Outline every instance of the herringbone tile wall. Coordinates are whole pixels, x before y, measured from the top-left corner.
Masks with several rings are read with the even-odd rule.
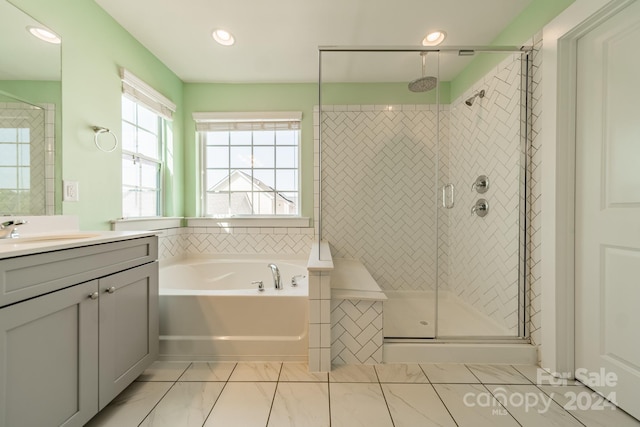
[[[0,202],[0,214],[5,213],[39,215],[53,214],[53,170],[54,166],[53,149],[53,122],[52,117],[53,105],[48,104],[43,108],[37,108],[21,103],[0,103],[0,128],[25,128],[29,130],[29,191],[27,199],[19,194],[11,195],[5,195]]]
[[[437,115],[435,106],[362,106],[358,105],[323,106],[323,207],[323,237],[331,243],[334,256],[360,259],[384,290],[430,290],[435,285],[427,279],[436,275],[436,257],[440,256],[439,279],[441,289],[448,289],[514,333],[518,334],[519,298],[518,294],[520,165],[520,101],[521,69],[520,54],[504,61],[449,106],[443,106],[440,115],[440,148],[436,144]],[[436,235],[434,211],[440,195],[435,192],[436,173],[435,168],[438,147],[441,167],[438,185],[452,182],[456,187],[456,205],[452,210],[438,209],[438,222],[440,227],[439,254],[432,243]],[[480,196],[489,200],[490,214],[484,218],[469,215],[470,209]],[[490,191],[481,196],[470,188],[479,174],[487,174],[491,182]],[[463,101],[480,88],[486,90],[486,96],[469,107]],[[539,98],[539,80],[533,82],[534,106]],[[540,55],[534,61],[534,79],[539,77]],[[529,187],[536,217],[535,202],[540,193]],[[538,293],[533,286],[528,295],[535,306]],[[539,155],[529,166],[535,171],[539,162]],[[540,328],[532,319],[529,330],[536,331]],[[532,250],[529,256],[535,256],[535,237]],[[530,258],[529,265],[537,265]]]
[[[440,115],[434,105],[364,106],[323,106],[322,118],[323,122],[323,238],[331,243],[333,257],[360,259],[382,288],[388,290],[429,290],[434,288],[438,253],[434,244],[436,237],[436,191],[438,144],[437,132],[439,115],[441,136],[440,143],[445,145],[448,134],[448,107],[442,105]],[[441,219],[443,230],[441,244],[444,264],[447,254],[447,221]],[[442,269],[441,283],[445,285],[447,281],[446,269]],[[440,156],[446,155],[447,150],[441,150]]]
[[[332,364],[373,364],[382,363],[383,343],[383,305],[382,301],[348,300],[331,300],[331,350]]]
[[[281,254],[285,255],[308,254],[314,235],[313,228],[235,228],[231,229],[213,228],[185,227],[164,230],[159,239],[159,260],[168,259],[193,254]]]
[[[449,151],[449,164],[451,180],[458,190],[456,207],[450,211],[449,238],[450,252],[449,287],[457,296],[511,331],[515,336],[518,332],[519,201],[520,165],[521,141],[520,137],[521,65],[520,55],[516,54],[506,59],[451,104],[451,127]],[[469,213],[478,198],[485,198],[489,204],[489,213],[484,219]],[[488,176],[490,184],[488,191],[481,195],[471,188],[477,177],[484,174]],[[485,90],[485,98],[477,98],[472,106],[468,106],[463,102],[478,90]]]
[[[541,163],[541,122],[540,118],[542,114],[541,108],[542,76],[542,57],[541,53],[542,43],[542,32],[534,37],[530,43],[533,47],[532,88],[532,124],[531,128],[532,136],[528,178],[529,194],[528,243],[529,295],[529,305],[530,315],[529,332],[532,344],[540,346],[541,341],[541,294],[540,267],[541,253],[540,249],[541,237]],[[540,350],[537,355],[540,357]]]

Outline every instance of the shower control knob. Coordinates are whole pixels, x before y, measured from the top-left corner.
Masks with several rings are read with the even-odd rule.
[[[471,209],[471,215],[475,214],[480,217],[484,217],[488,214],[489,208],[488,201],[485,199],[478,199],[476,203]]]
[[[489,188],[489,180],[487,176],[485,175],[480,175],[472,185],[472,190],[476,191],[480,194],[486,193]]]

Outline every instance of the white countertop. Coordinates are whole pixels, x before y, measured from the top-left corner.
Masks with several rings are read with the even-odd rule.
[[[27,234],[15,239],[0,239],[0,259],[29,255],[53,251],[80,247],[126,240],[156,235],[158,232],[148,231],[64,231],[60,232],[56,232],[33,234]]]

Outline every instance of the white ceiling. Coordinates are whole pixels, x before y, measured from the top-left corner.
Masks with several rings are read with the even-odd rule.
[[[95,0],[99,5],[183,80],[189,82],[313,82],[318,80],[318,45],[342,45],[419,46],[424,36],[431,30],[442,29],[449,35],[442,46],[487,45],[533,0],[232,0]],[[407,81],[422,75],[419,54],[332,54],[323,57],[323,72],[331,81]],[[449,54],[450,59],[439,61],[440,79],[452,79],[468,61]],[[210,36],[214,28],[223,28],[234,34],[237,43],[231,47],[219,46]],[[434,75],[438,55],[429,55],[426,75]]]

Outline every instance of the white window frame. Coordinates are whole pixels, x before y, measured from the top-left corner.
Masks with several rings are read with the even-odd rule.
[[[156,212],[152,217],[162,217],[164,209],[164,180],[165,158],[169,121],[171,121],[176,110],[176,105],[143,81],[126,69],[120,68],[120,74],[122,81],[122,96],[136,104],[136,110],[141,107],[145,108],[158,116],[158,126],[157,130],[158,142],[158,159],[143,154],[138,151],[122,150],[122,161],[129,159],[136,163],[142,163],[154,165],[157,169],[155,190],[157,191]],[[121,122],[133,125],[137,130],[141,128],[136,113],[135,124],[123,117]],[[137,216],[129,216],[129,218],[147,218],[139,211]],[[137,191],[144,191],[144,187],[140,186]],[[125,192],[123,183],[123,203]],[[136,135],[136,148],[139,142]]]
[[[229,218],[246,219],[271,218],[277,220],[289,218],[301,218],[301,202],[302,198],[301,173],[301,135],[300,131],[302,116],[302,112],[209,112],[207,113],[193,113],[193,118],[196,123],[196,130],[200,152],[200,215],[204,218]],[[261,130],[259,129],[288,130],[298,130],[297,145],[298,154],[296,159],[297,164],[295,169],[297,173],[297,212],[293,214],[283,214],[273,213],[268,215],[262,214],[248,214],[208,215],[207,210],[207,189],[206,132],[244,130]],[[276,187],[273,191],[277,194],[290,191],[279,191]],[[279,170],[274,164],[274,171]],[[236,169],[229,166],[230,171]],[[252,140],[251,148],[255,147]]]

